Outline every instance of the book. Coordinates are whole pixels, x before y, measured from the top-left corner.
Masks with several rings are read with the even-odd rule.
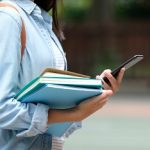
[[[24,95],[19,98],[20,99],[16,98],[16,99],[22,102],[42,103],[46,104],[50,106],[50,108],[60,109],[64,109],[71,108],[77,105],[81,102],[88,98],[101,94],[102,90],[100,89],[84,88],[80,87],[68,86],[60,85],[48,84],[44,84],[41,86],[38,85],[38,87],[30,92],[30,91]]]
[[[44,85],[49,84],[58,85],[69,86],[89,88],[89,89],[92,88],[92,90],[95,89],[100,89],[102,86],[101,80],[92,79],[88,76],[83,75],[67,71],[64,71],[55,69],[49,70],[51,69],[46,69],[40,76],[34,79],[26,85],[17,93],[15,97],[17,100],[21,100],[25,97],[31,93],[32,93],[43,87]],[[84,88],[83,90],[85,90]],[[58,72],[59,71],[61,72]],[[25,103],[25,100],[24,101]]]
[[[94,96],[100,95],[102,92],[103,88],[101,80],[93,79],[92,79],[88,76],[83,75],[76,73],[65,71],[54,69],[46,69],[40,76],[34,79],[26,85],[16,94],[15,98],[19,101],[25,103],[42,103],[48,105],[52,109],[66,109],[74,107],[81,103],[83,101]],[[54,136],[60,137],[61,136],[67,131],[72,124],[72,122],[63,122],[65,123],[61,123],[53,124],[49,125],[48,133]]]

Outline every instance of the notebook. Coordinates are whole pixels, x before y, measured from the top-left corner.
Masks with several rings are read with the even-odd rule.
[[[102,93],[103,87],[101,81],[102,80],[92,79],[88,76],[86,76],[74,73],[71,72],[71,74],[66,71],[62,71],[62,69],[59,73],[59,70],[54,69],[53,68],[51,72],[50,69],[46,69],[49,71],[44,71],[44,73],[30,82],[26,85],[19,91],[15,97],[18,101],[25,103],[42,103],[47,105],[52,109],[65,109],[74,107],[81,103],[81,102],[86,100],[91,97],[99,95]],[[59,137],[64,135],[64,134],[69,128],[72,124],[72,122],[64,122],[66,123],[61,123],[53,124],[49,125],[48,133],[54,136],[55,136]]]

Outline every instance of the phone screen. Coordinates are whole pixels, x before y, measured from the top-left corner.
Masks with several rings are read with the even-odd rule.
[[[129,59],[113,70],[111,73],[115,78],[117,77],[121,69],[121,68],[125,67],[126,70],[130,68],[142,60],[144,57],[143,55],[135,55]],[[103,79],[106,83],[110,84],[108,79],[105,77]]]

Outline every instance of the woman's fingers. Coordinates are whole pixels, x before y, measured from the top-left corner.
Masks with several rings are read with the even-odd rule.
[[[96,104],[94,109],[94,113],[95,112],[103,107],[107,102],[109,98],[109,96],[110,98],[113,94],[112,90],[104,90],[102,94],[101,95],[96,97],[95,104]]]
[[[100,100],[103,99],[107,98],[113,95],[113,91],[111,90],[103,90],[102,94],[96,98],[99,98]]]
[[[115,78],[112,76],[111,71],[110,69],[105,69],[107,70],[104,70],[102,74],[101,74],[99,78],[103,78],[106,77],[109,81],[110,84],[109,84],[104,81],[103,80],[104,85],[104,89],[111,89],[115,94],[116,90],[117,92],[119,88],[119,85]]]
[[[112,90],[103,90],[102,94],[98,96],[96,96],[87,100],[80,103],[81,106],[83,103],[83,106],[85,102],[86,103],[90,105],[91,106],[92,106],[105,102],[103,101],[107,101],[104,99],[106,99],[113,95],[113,94]]]
[[[121,84],[125,71],[125,68],[122,68],[120,71],[118,76],[117,77],[118,83]]]
[[[106,86],[112,89],[114,93],[115,92],[119,90],[119,85],[118,81],[114,78],[112,74],[108,72],[105,72],[105,77],[109,80],[110,84],[109,86],[107,83],[104,84],[108,85]]]
[[[77,113],[80,119],[81,120],[82,120],[87,117],[94,113],[105,105],[108,100],[108,99],[112,94],[113,92],[110,90],[104,90],[102,94],[98,96],[96,96],[85,101],[80,103],[77,107],[77,111],[78,111]]]
[[[108,84],[104,81],[103,80],[104,89],[110,89],[115,93],[119,90],[123,77],[125,72],[125,68],[122,68],[119,73],[116,79],[111,73],[111,70],[108,69],[103,71],[103,73],[99,76],[95,77],[98,79],[103,79],[105,77],[109,80],[110,84]]]
[[[109,69],[105,69],[107,70],[104,70],[101,74],[96,76],[96,79],[101,80],[103,83],[104,89],[110,89],[110,85],[109,85],[102,79],[106,76],[105,75],[106,72],[111,73],[111,70]]]

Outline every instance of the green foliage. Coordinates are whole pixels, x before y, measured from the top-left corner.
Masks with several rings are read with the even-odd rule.
[[[84,21],[86,18],[87,17],[89,8],[91,4],[92,0],[64,0],[64,19],[67,21]]]
[[[148,0],[119,0],[116,2],[115,9],[115,16],[120,19],[126,19],[124,18],[129,19],[150,19],[150,1]]]

